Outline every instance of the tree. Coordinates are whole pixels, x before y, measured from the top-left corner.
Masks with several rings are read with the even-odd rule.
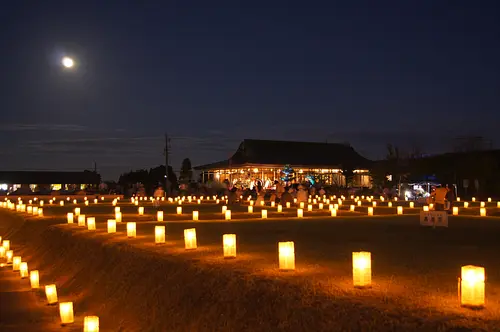
[[[185,158],[182,162],[179,179],[179,181],[183,183],[187,183],[191,182],[193,174],[191,162],[189,158]]]

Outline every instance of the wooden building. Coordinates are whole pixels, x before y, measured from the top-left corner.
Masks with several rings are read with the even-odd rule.
[[[303,182],[312,177],[326,185],[346,186],[346,173],[352,173],[352,187],[371,187],[371,181],[369,173],[372,162],[359,154],[350,145],[329,143],[284,141],[245,139],[239,146],[237,150],[229,159],[209,164],[198,166],[194,169],[201,172],[203,182],[211,180],[222,182],[227,179],[230,183],[245,186],[251,186],[258,181],[266,187],[271,187],[275,180],[281,180],[283,168],[289,164],[294,171],[294,182]]]

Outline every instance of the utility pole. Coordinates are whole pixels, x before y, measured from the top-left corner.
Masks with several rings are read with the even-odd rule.
[[[168,194],[169,194],[168,180],[168,176],[169,158],[169,145],[170,141],[168,137],[168,134],[165,133],[165,147],[164,151],[165,159],[165,166],[166,170],[165,177],[165,193]]]

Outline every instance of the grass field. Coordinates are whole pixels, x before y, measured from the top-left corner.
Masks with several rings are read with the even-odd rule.
[[[96,217],[97,230],[92,232],[82,227],[65,224],[65,216],[74,206],[45,207],[45,219],[31,217],[14,239],[24,245],[37,264],[47,266],[53,279],[57,277],[67,264],[74,264],[64,273],[68,292],[87,298],[85,302],[115,303],[115,316],[102,309],[104,316],[116,326],[128,322],[132,329],[182,331],[324,331],[369,330],[373,331],[430,330],[500,330],[500,243],[498,239],[500,220],[494,217],[450,216],[450,228],[424,228],[419,226],[418,209],[404,209],[409,215],[395,216],[396,208],[376,207],[374,217],[366,216],[366,205],[353,212],[342,210],[337,217],[330,217],[327,209],[321,212],[304,212],[306,218],[298,219],[294,208],[280,214],[269,211],[269,220],[260,219],[259,207],[249,216],[246,206],[232,207],[234,221],[224,221],[220,206],[209,204],[183,206],[183,216],[175,215],[175,205],[162,206],[166,222],[155,222],[155,208],[146,206],[146,216],[137,216],[137,206],[122,203],[123,222],[117,225],[117,234],[106,234],[106,220],[113,217],[113,206],[101,204],[82,208],[82,213]],[[478,311],[460,308],[456,283],[462,265],[482,265],[486,270],[486,309]],[[352,286],[352,251],[370,251],[372,255],[373,287],[360,291]],[[278,270],[277,245],[278,241],[295,241],[296,271],[282,272]],[[222,234],[237,234],[237,259],[226,260],[222,256]],[[198,249],[189,252],[184,249],[183,230],[196,227]],[[154,229],[156,225],[166,225],[166,244],[154,245]],[[126,238],[126,221],[137,221],[137,238]],[[190,221],[193,209],[200,211],[200,222]],[[478,207],[459,211],[478,215]],[[488,215],[496,214],[495,204],[488,207]],[[88,283],[92,276],[103,285]],[[119,281],[117,286],[110,283],[109,278]],[[120,268],[125,263],[127,270]]]

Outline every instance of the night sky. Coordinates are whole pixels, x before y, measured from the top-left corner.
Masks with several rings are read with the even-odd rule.
[[[481,135],[498,142],[500,138],[500,4],[496,1],[427,0],[353,1],[205,1],[49,1],[10,1],[0,7],[0,69],[1,77],[0,170],[80,170],[93,168],[94,160],[104,179],[116,179],[120,173],[133,169],[153,167],[163,163],[164,132],[171,136],[171,164],[178,170],[183,158],[190,157],[194,165],[229,158],[243,138],[347,142],[368,158],[382,158],[388,142],[405,147],[417,146],[429,153],[450,151],[454,137],[461,135]],[[79,65],[71,70],[63,69],[60,63],[64,55],[73,56]]]

